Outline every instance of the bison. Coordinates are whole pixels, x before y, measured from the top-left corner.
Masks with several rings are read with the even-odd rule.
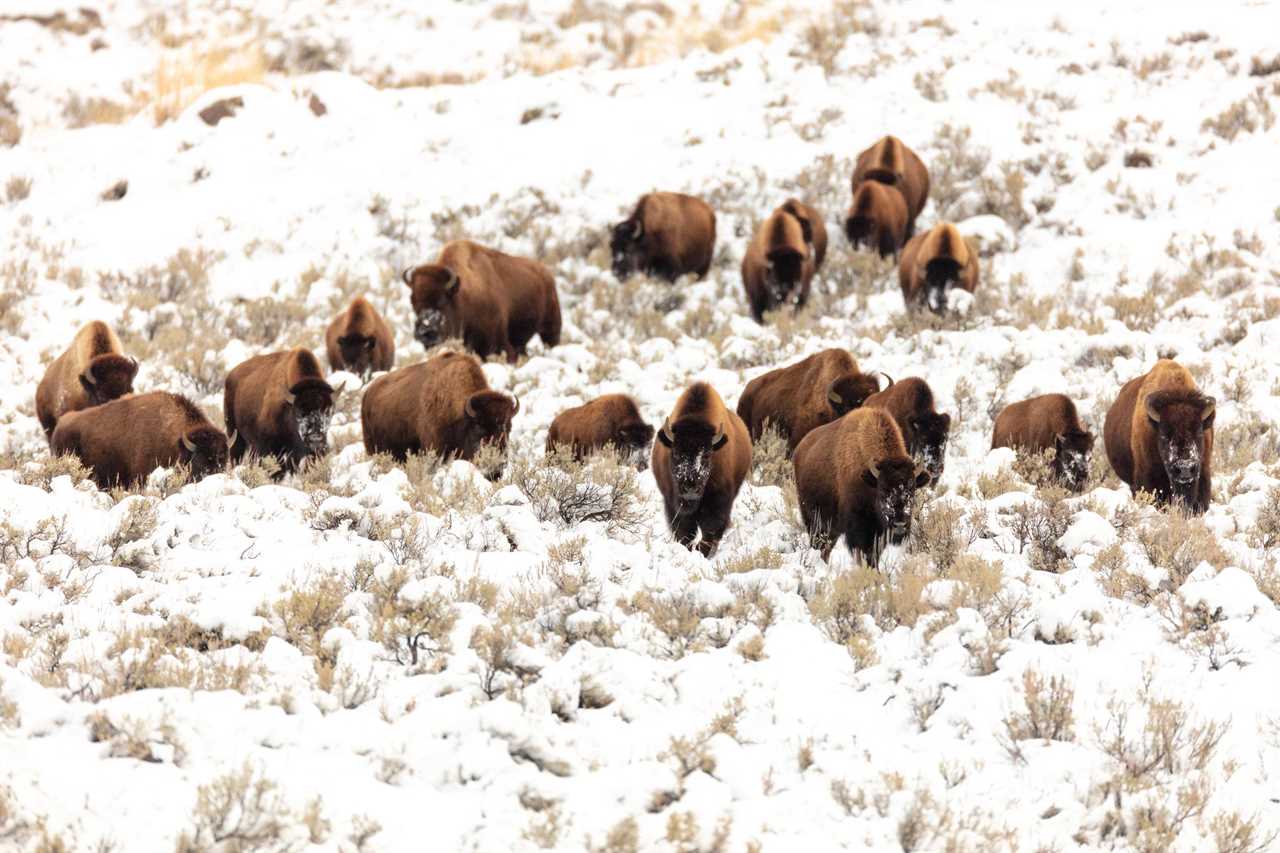
[[[512,419],[519,409],[519,400],[489,388],[479,361],[470,355],[454,352],[443,352],[426,361],[393,371],[376,379],[367,387],[362,400],[361,411],[364,445],[369,454],[384,452],[403,463],[411,453],[433,453],[445,459],[457,458],[472,461],[483,445],[493,445],[505,453]],[[499,465],[484,472],[491,480],[499,477],[503,466]]]
[[[1214,431],[1215,399],[1200,392],[1190,372],[1175,361],[1162,358],[1149,372],[1126,383],[1108,412],[1104,424],[1104,442],[1109,461],[1119,477],[1135,491],[1143,490],[1153,493],[1160,504],[1177,503],[1196,515],[1208,510],[1211,491],[1211,467]]]
[[[366,381],[371,373],[390,370],[394,362],[394,339],[390,327],[365,296],[357,296],[346,310],[333,319],[327,328],[325,338],[327,357],[332,371],[346,370],[361,375]]]
[[[907,205],[900,192],[894,187],[873,181],[868,181],[859,185],[854,192],[853,199],[845,220],[845,233],[854,248],[875,249],[881,258],[896,257],[907,238]]]
[[[742,278],[753,316],[757,322],[763,322],[764,312],[792,303],[797,309],[806,303],[812,279],[825,257],[827,233],[820,217],[813,209],[794,199],[790,199],[772,213],[756,232],[742,261]]]
[[[700,529],[701,538],[697,549],[705,556],[712,556],[729,525],[733,503],[749,471],[752,451],[750,438],[743,420],[726,407],[717,392],[705,382],[696,382],[683,392],[659,432],[652,451],[652,464],[655,480],[662,495],[667,522],[676,540],[690,549]]]
[[[950,415],[935,410],[933,393],[926,381],[918,377],[909,377],[866,399],[863,406],[884,409],[894,418],[912,457],[922,463],[935,482],[943,475],[945,468],[945,455],[951,421]]]
[[[51,439],[57,421],[65,413],[99,405],[133,392],[132,384],[138,370],[138,361],[124,356],[120,341],[112,329],[104,322],[92,321],[79,330],[69,347],[50,365],[37,388],[35,402],[37,415],[47,439]]]
[[[758,441],[771,422],[788,442],[788,449],[791,453],[808,432],[861,406],[866,399],[881,390],[877,375],[862,373],[851,355],[843,349],[831,348],[812,355],[793,365],[773,370],[750,381],[739,399],[737,413],[747,425],[753,441]],[[882,374],[888,381],[887,389],[895,383],[886,374]]]
[[[654,428],[644,421],[634,400],[624,394],[606,394],[582,405],[565,410],[556,416],[549,428],[546,445],[548,453],[560,446],[568,446],[575,460],[580,461],[590,454],[611,445],[641,470],[648,467],[649,447],[654,435]]]
[[[238,436],[229,449],[232,462],[239,462],[250,449],[261,457],[274,456],[281,465],[281,474],[294,471],[303,460],[326,453],[328,427],[333,413],[334,399],[341,389],[334,390],[324,378],[317,359],[309,349],[300,348],[253,357],[235,367],[225,379],[224,415],[227,432]]]
[[[914,223],[927,202],[930,185],[928,172],[920,158],[896,137],[889,134],[858,155],[851,183],[854,194],[863,183],[870,181],[893,187],[899,191],[906,207],[905,238],[909,239],[915,232]]]
[[[1006,447],[1038,453],[1054,450],[1053,476],[1060,483],[1073,491],[1079,492],[1083,489],[1089,470],[1089,459],[1095,436],[1083,426],[1073,401],[1064,394],[1046,394],[1008,405],[1000,412],[995,421],[991,449]]]
[[[610,243],[613,273],[621,282],[639,272],[673,281],[687,273],[694,273],[697,279],[703,278],[711,266],[715,244],[716,224],[715,213],[707,203],[693,196],[670,192],[653,192],[642,195],[629,218],[612,226]]]
[[[892,416],[882,409],[864,407],[808,433],[796,448],[793,463],[802,519],[814,543],[827,561],[837,538],[843,534],[851,554],[863,556],[870,566],[875,567],[886,542],[898,544],[909,534],[915,491],[930,482],[930,474],[908,456],[902,434]]]
[[[546,348],[558,345],[561,332],[561,312],[554,280],[549,271],[538,261],[512,256],[463,239],[446,244],[435,262],[404,270],[402,279],[411,292],[411,303],[416,316],[414,336],[428,350],[450,337],[460,337],[467,348],[482,358],[500,352],[513,362],[524,353],[528,341],[537,333]]]
[[[75,454],[90,471],[93,479],[101,489],[140,484],[155,468],[179,465],[189,468],[192,480],[226,469],[228,458],[228,437],[210,422],[199,408],[184,396],[159,391],[123,397],[91,408],[65,414],[58,422],[50,441],[54,455]]]
[[[977,255],[968,245],[952,223],[941,223],[928,231],[918,234],[907,243],[902,253],[899,271],[899,279],[904,301],[909,309],[920,304],[926,304],[935,313],[942,313],[947,306],[946,294],[949,289],[957,289],[972,293],[976,290],[979,270]]]

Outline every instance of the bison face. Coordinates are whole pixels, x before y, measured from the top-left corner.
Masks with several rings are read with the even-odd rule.
[[[116,354],[104,354],[93,358],[80,376],[80,382],[87,395],[89,404],[94,407],[131,393],[133,389],[132,384],[138,370],[138,361]]]
[[[946,296],[948,288],[955,286],[960,281],[961,265],[953,259],[945,258],[936,258],[926,263],[925,278],[925,299],[930,310],[938,314],[944,313],[947,306]]]
[[[178,461],[189,469],[192,481],[197,481],[209,475],[225,470],[228,463],[228,440],[226,435],[211,427],[198,427],[186,432],[179,440]]]
[[[1212,429],[1216,407],[1214,398],[1196,393],[1192,396],[1176,392],[1156,392],[1146,398],[1146,416],[1156,431],[1159,454],[1175,497],[1190,505],[1195,502],[1206,448],[1206,430]]]
[[[402,274],[402,279],[411,290],[411,303],[415,313],[414,337],[427,349],[439,344],[454,331],[451,321],[455,299],[460,289],[460,279],[454,271],[442,265],[430,264],[407,270]]]
[[[832,382],[828,388],[828,400],[832,412],[837,419],[849,412],[861,407],[867,398],[880,391],[879,382],[875,375],[855,373],[844,376]],[[888,385],[892,385],[891,378]]]
[[[285,396],[285,407],[287,416],[292,418],[296,434],[309,455],[323,455],[327,450],[327,434],[333,411],[335,391],[324,380],[308,379],[294,385]]]
[[[702,499],[711,471],[713,454],[724,447],[728,438],[722,427],[714,428],[704,421],[680,422],[673,428],[665,425],[658,433],[658,440],[670,450],[670,472],[676,493],[676,515],[687,515],[696,510]]]
[[[1057,478],[1068,488],[1076,492],[1083,490],[1088,474],[1090,456],[1094,438],[1092,432],[1075,430],[1055,436],[1055,454],[1054,467]]]
[[[497,463],[483,471],[484,475],[493,482],[502,476],[504,464],[501,458],[505,456],[512,420],[519,408],[519,400],[499,392],[489,390],[475,393],[469,397],[464,407],[464,423],[460,457],[471,461],[483,446],[495,446],[501,453]]]
[[[874,218],[863,215],[854,215],[846,218],[844,230],[851,245],[855,250],[863,248],[873,248],[873,235],[876,230]]]
[[[372,337],[367,337],[357,333],[337,338],[337,343],[345,366],[349,371],[361,375],[362,379],[367,380],[372,370],[373,355],[376,347],[376,339]]]
[[[923,467],[905,459],[889,459],[877,463],[873,462],[863,473],[863,483],[874,490],[873,504],[880,527],[891,543],[897,544],[903,541],[909,533],[915,491],[930,482],[930,475]]]
[[[639,422],[619,428],[615,435],[614,442],[620,453],[626,461],[640,471],[647,470],[649,462],[649,450],[655,432],[652,426],[643,422]]]
[[[806,255],[791,248],[785,248],[771,253],[766,260],[764,282],[770,299],[777,305],[784,305],[793,298],[798,302],[800,297],[799,286],[803,277],[803,271]]]
[[[914,458],[922,464],[935,483],[941,478],[945,469],[945,455],[951,419],[948,414],[928,413],[912,417],[908,422],[911,429],[910,449]]]
[[[639,272],[642,262],[640,241],[644,232],[643,223],[637,219],[630,219],[613,226],[611,235],[610,246],[612,258],[612,269],[615,276],[620,282]]]

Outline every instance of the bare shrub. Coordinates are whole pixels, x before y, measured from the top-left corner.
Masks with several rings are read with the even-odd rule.
[[[1023,697],[1026,711],[1015,711],[1004,718],[1004,745],[1007,752],[1017,760],[1024,760],[1019,741],[1033,739],[1067,741],[1074,740],[1074,716],[1073,711],[1074,691],[1064,677],[1052,677],[1047,682],[1035,671],[1028,669],[1023,673]]]
[[[449,635],[458,617],[457,609],[446,596],[438,592],[430,592],[412,600],[401,593],[411,578],[408,570],[399,565],[386,578],[373,581],[369,612],[371,620],[370,637],[393,654],[397,663],[418,666],[421,652],[442,652],[450,649]]]
[[[528,498],[536,516],[543,521],[555,521],[567,528],[585,521],[604,523],[610,535],[622,531],[637,535],[644,530],[649,519],[640,494],[637,475],[633,467],[624,463],[616,452],[608,450],[581,462],[574,461],[571,451],[566,448],[557,448],[545,462],[522,456],[510,461],[506,480],[519,488]]]
[[[193,813],[194,828],[181,834],[175,848],[175,853],[208,853],[213,850],[260,851],[284,851],[292,847],[287,838],[287,829],[294,818],[274,784],[246,761],[241,769],[219,777],[198,788]]]
[[[758,440],[752,445],[752,483],[759,486],[784,486],[793,480],[793,466],[787,441],[776,426],[770,422]]]
[[[1260,129],[1267,132],[1275,125],[1276,117],[1264,87],[1258,87],[1255,91],[1245,98],[1233,103],[1216,116],[1207,118],[1202,122],[1201,129],[1209,131],[1229,142],[1235,139],[1242,132],[1252,133]]]
[[[314,665],[323,690],[331,687],[336,659],[334,653],[324,648],[323,637],[332,628],[341,624],[340,618],[347,590],[344,580],[336,574],[325,574],[312,579],[309,583],[288,593],[284,598],[276,601],[270,610],[278,622],[280,633],[283,639],[304,654],[314,658]]]
[[[1144,553],[1154,566],[1166,571],[1173,588],[1179,588],[1202,562],[1207,562],[1217,571],[1227,566],[1228,559],[1214,535],[1200,519],[1174,510],[1164,514],[1138,529],[1136,538]]]
[[[1071,568],[1070,560],[1057,543],[1069,527],[1074,512],[1066,502],[1072,496],[1066,490],[1055,487],[1046,487],[1038,491],[1036,500],[1024,501],[1013,510],[1010,526],[1018,545],[1018,553],[1026,552],[1032,568],[1042,571],[1059,572]]]

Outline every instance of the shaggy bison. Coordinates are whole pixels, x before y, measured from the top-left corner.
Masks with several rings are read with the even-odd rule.
[[[792,452],[808,432],[861,406],[867,398],[881,390],[877,375],[862,373],[851,355],[846,350],[833,348],[812,355],[795,364],[773,370],[750,381],[739,399],[737,411],[747,426],[753,441],[758,441],[769,423],[773,424],[788,442],[788,450]],[[888,381],[887,389],[895,383],[886,374],[882,374]]]
[[[793,462],[802,518],[815,545],[821,549],[824,560],[829,558],[836,539],[843,534],[851,554],[862,555],[870,566],[876,566],[885,542],[899,544],[909,533],[915,490],[930,482],[930,474],[909,457],[900,430],[892,417],[884,410],[864,407],[810,432],[796,449]]]
[[[683,392],[659,432],[652,451],[652,464],[655,480],[662,495],[668,524],[677,541],[690,548],[700,529],[702,535],[697,549],[705,556],[713,555],[729,524],[733,503],[749,471],[752,449],[746,426],[738,416],[727,408],[715,390],[705,382],[696,382]]]
[[[404,461],[410,453],[433,453],[445,459],[459,458],[471,462],[482,446],[492,444],[505,453],[512,419],[520,407],[516,399],[489,388],[479,361],[470,355],[445,351],[426,361],[393,371],[374,380],[366,389],[361,408],[364,443],[368,453],[388,452],[399,461]],[[492,480],[501,475],[501,464],[483,473]]]
[[[228,438],[213,425],[200,409],[185,397],[167,392],[151,392],[123,397],[92,408],[65,414],[58,422],[50,441],[54,455],[75,454],[90,471],[95,482],[102,489],[140,484],[155,468],[181,465],[189,468],[192,479],[196,480],[226,468],[228,457]]]
[[[942,223],[912,238],[904,248],[899,269],[899,278],[904,301],[909,309],[924,303],[935,313],[942,313],[947,306],[946,294],[949,289],[957,289],[972,293],[976,290],[979,271],[977,253],[972,250],[952,223]]]
[[[235,367],[225,379],[224,414],[227,433],[238,436],[230,448],[231,461],[239,462],[249,450],[262,457],[273,456],[280,462],[281,473],[294,471],[304,458],[325,454],[327,447],[327,434],[337,393],[324,378],[316,357],[308,348],[296,349],[253,357]]]
[[[346,310],[333,319],[327,328],[325,337],[327,357],[332,371],[345,370],[361,375],[366,380],[371,373],[390,370],[394,362],[394,339],[390,327],[369,301],[363,296],[357,296]]]
[[[744,256],[741,267],[744,286],[753,316],[757,322],[763,322],[764,312],[792,303],[797,309],[807,302],[812,279],[825,257],[827,237],[821,218],[813,209],[794,199],[790,199],[772,213],[756,232]]]
[[[648,467],[649,447],[654,435],[654,428],[644,421],[634,400],[624,394],[606,394],[580,406],[568,409],[557,415],[550,425],[547,438],[547,451],[551,452],[558,446],[570,447],[575,459],[579,461],[594,452],[611,445],[641,470]]]
[[[900,194],[906,206],[905,236],[908,240],[914,233],[914,223],[927,202],[930,185],[928,172],[920,158],[896,137],[889,134],[858,155],[852,179],[852,189],[855,193],[863,183],[871,181],[895,188]]]
[[[943,475],[945,468],[945,455],[951,421],[950,415],[935,410],[933,393],[926,381],[917,377],[909,377],[866,399],[863,406],[883,409],[891,415],[897,424],[912,457],[922,463],[935,482]]]
[[[1088,475],[1090,454],[1095,438],[1082,424],[1073,401],[1064,394],[1046,394],[1008,405],[996,416],[991,449],[1005,447],[1037,453],[1054,450],[1053,473],[1056,480],[1073,491],[1081,491]]]
[[[1215,399],[1200,392],[1188,370],[1172,360],[1161,359],[1149,372],[1126,383],[1108,412],[1104,424],[1104,442],[1109,461],[1119,477],[1135,491],[1150,491],[1161,504],[1177,503],[1196,515],[1207,511],[1211,492],[1211,466],[1214,432]]]
[[[561,312],[553,276],[537,261],[511,256],[469,241],[458,240],[446,244],[435,262],[405,270],[401,277],[411,292],[411,303],[416,316],[414,336],[428,350],[450,337],[460,337],[464,345],[483,359],[494,353],[504,353],[509,361],[515,361],[535,333],[547,348],[558,345],[561,331]]]
[[[902,195],[894,187],[873,181],[862,182],[855,190],[852,203],[845,219],[845,233],[853,247],[877,251],[881,258],[892,256],[896,258],[907,237],[907,207]]]
[[[35,400],[37,416],[47,437],[51,437],[57,421],[63,414],[108,402],[132,392],[132,384],[138,369],[136,360],[124,357],[119,339],[108,325],[100,321],[92,321],[79,330],[69,347],[53,361],[38,385]]]
[[[629,218],[612,227],[610,246],[613,272],[621,282],[638,273],[652,275],[673,282],[682,275],[693,272],[699,280],[706,275],[712,263],[716,232],[715,213],[707,203],[693,196],[670,192],[653,192],[642,195]]]

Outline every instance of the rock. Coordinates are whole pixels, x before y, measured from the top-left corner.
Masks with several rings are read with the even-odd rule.
[[[100,194],[100,198],[104,201],[117,201],[124,198],[128,191],[128,180],[121,180]]]
[[[317,117],[326,115],[328,111],[324,103],[315,93],[311,93],[308,102],[309,110]]]
[[[215,126],[225,118],[233,117],[244,104],[243,98],[239,96],[226,98],[215,101],[199,111],[200,118],[209,126]]]

